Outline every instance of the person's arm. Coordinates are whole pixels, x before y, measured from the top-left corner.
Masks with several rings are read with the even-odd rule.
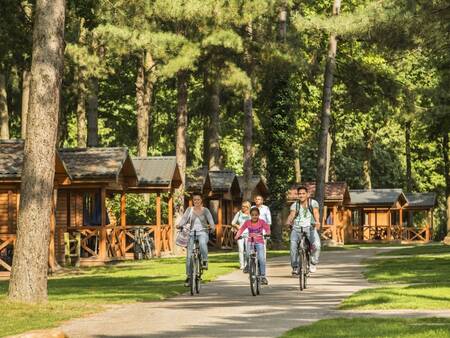
[[[205,208],[205,214],[207,219],[208,225],[209,223],[212,232],[216,231],[215,230],[215,224],[211,213],[208,208]]]
[[[235,215],[231,223],[231,224],[234,228],[239,229],[239,225],[238,223],[240,211],[238,211]]]
[[[245,230],[246,228],[247,230],[249,223],[250,225],[250,221],[246,221],[239,229],[236,234],[235,237],[236,240],[240,237]]]
[[[270,235],[271,233],[270,229],[270,225],[264,221],[262,221],[263,223],[263,225],[262,225],[266,235]]]
[[[191,212],[191,207],[188,207],[185,211],[177,227],[177,228],[181,228],[183,227],[187,224],[189,217],[189,216]]]
[[[286,225],[292,226],[293,222],[295,218],[296,212],[295,210],[291,210],[286,221]]]
[[[267,222],[266,223],[270,226],[272,223],[271,213],[269,207],[266,207]]]
[[[313,213],[315,224],[315,228],[318,230],[320,230],[320,221],[319,223],[320,216],[319,211],[319,207],[314,207],[313,209]]]

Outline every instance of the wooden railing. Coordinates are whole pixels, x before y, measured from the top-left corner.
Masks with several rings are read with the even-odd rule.
[[[343,244],[344,242],[344,226],[332,224],[324,224],[321,229],[320,234],[321,240],[331,240],[338,244]]]
[[[234,239],[234,237],[236,233],[235,228],[230,225],[222,225],[223,233],[221,241],[221,248],[224,249],[233,249],[234,246],[236,242]]]
[[[12,262],[12,254],[14,247],[16,238],[16,234],[0,234],[0,267],[1,267],[8,271],[11,271],[11,265],[7,263],[11,260]]]
[[[134,230],[138,227],[143,227],[145,235],[149,235],[153,238],[155,246],[155,251],[158,256],[162,252],[171,252],[173,249],[173,238],[172,227],[167,224],[163,224],[159,226],[159,232],[157,225],[149,225],[145,224],[143,225],[127,225],[125,229],[126,241],[125,254],[129,256],[134,252]]]
[[[394,240],[401,241],[414,241],[425,242],[431,240],[431,232],[430,227],[419,228],[413,227],[403,227],[399,225],[365,225],[361,226],[357,225],[352,225],[352,240],[357,241],[390,241]]]

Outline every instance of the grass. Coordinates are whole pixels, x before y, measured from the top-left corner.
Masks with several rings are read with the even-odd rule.
[[[61,323],[62,321],[100,311],[110,304],[152,301],[164,299],[187,291],[183,285],[185,274],[185,257],[140,261],[123,262],[112,266],[88,268],[83,268],[50,278],[48,282],[48,288],[49,300],[47,304],[37,305],[28,305],[9,302],[6,297],[8,285],[6,281],[0,283],[0,317],[2,322],[0,335],[5,336],[35,329],[54,327]],[[220,275],[230,272],[239,266],[237,253],[231,252],[229,253],[211,253],[209,259],[209,270],[202,276],[205,282],[211,281]],[[273,252],[269,256],[285,255],[285,252]]]
[[[359,337],[370,338],[381,337],[412,338],[443,338],[450,337],[450,319],[436,318],[412,319],[388,318],[336,318],[332,319],[321,320],[311,325],[303,326],[297,328],[289,331],[282,335],[281,338],[291,338],[295,337],[310,338],[350,338]]]
[[[340,309],[445,309],[450,310],[450,247],[439,245],[421,246],[396,250],[381,254],[387,256],[381,259],[372,259],[367,261],[368,265],[364,273],[370,282],[384,284],[384,286],[360,291],[345,300],[341,305]],[[398,257],[389,259],[389,255]]]

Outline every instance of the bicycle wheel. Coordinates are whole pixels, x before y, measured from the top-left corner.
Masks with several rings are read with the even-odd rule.
[[[252,258],[250,261],[249,272],[249,277],[251,292],[253,296],[256,296],[257,294],[257,278],[256,263],[255,258]]]
[[[190,283],[190,291],[191,295],[194,295],[196,287],[196,279],[197,271],[196,273],[197,268],[195,255],[193,255],[190,260],[190,277],[189,275],[190,280],[189,285]]]
[[[201,281],[201,276],[202,270],[200,257],[197,257],[196,262],[197,265],[198,263],[196,270],[197,272],[195,276],[196,279],[195,288],[196,293],[198,294],[200,293]]]
[[[256,271],[257,269],[256,285],[256,292],[258,296],[260,294],[260,290],[261,280],[259,269],[259,264],[257,264],[257,267]]]
[[[308,257],[307,253],[303,250],[302,258],[303,274],[303,280],[302,278],[303,284],[303,289],[306,289],[307,285],[308,269]]]
[[[300,250],[299,255],[299,262],[298,273],[299,281],[300,291],[303,291],[305,283],[304,280],[305,276],[304,271],[305,271],[304,258],[304,250]]]

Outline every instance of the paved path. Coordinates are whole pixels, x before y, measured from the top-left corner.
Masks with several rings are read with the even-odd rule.
[[[221,277],[215,281],[203,286],[199,296],[182,295],[164,301],[130,304],[85,318],[71,321],[63,325],[62,329],[71,337],[275,337],[292,328],[311,323],[325,317],[336,315],[335,307],[346,297],[356,291],[369,286],[368,282],[361,275],[361,260],[374,254],[376,249],[323,252],[320,267],[311,279],[309,288],[303,292],[299,291],[297,279],[290,277],[290,268],[287,257],[271,259],[268,265],[268,277],[270,285],[262,287],[262,295],[255,297],[251,296],[247,277],[240,270]]]

